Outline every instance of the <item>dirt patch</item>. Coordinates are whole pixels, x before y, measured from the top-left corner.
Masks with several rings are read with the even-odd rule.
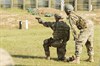
[[[5,26],[6,27],[7,26],[13,28],[14,27],[18,27],[19,23],[19,21],[23,21],[21,22],[25,23],[25,20],[28,20],[30,25],[34,24],[30,22],[32,22],[36,23],[33,21],[37,21],[35,20],[35,16],[29,14],[25,15],[15,14],[9,14],[5,13],[7,14],[0,14],[0,24],[1,26]]]
[[[27,14],[19,14],[15,13],[17,14],[13,13],[15,14],[4,11],[0,11],[0,27],[5,26],[13,28],[13,27],[17,27],[18,29],[19,21],[22,21],[25,26],[25,20],[28,20],[29,22],[30,27],[33,26],[34,26],[38,25],[37,20],[35,18],[36,16],[35,15]],[[39,8],[38,10],[41,17],[42,14],[42,17],[45,13],[49,13],[56,14],[54,13],[60,14],[61,12],[66,19],[66,15],[64,11],[62,11],[52,8]],[[100,24],[100,13],[98,12],[89,12],[83,13],[85,12],[79,12],[85,14],[87,18],[88,17],[91,18],[96,24]],[[78,11],[77,14],[79,14]],[[50,19],[52,20],[51,17]]]
[[[65,13],[63,11],[52,8],[40,8],[39,9],[38,8],[39,14],[52,13],[53,14],[57,13],[57,14],[61,13]]]

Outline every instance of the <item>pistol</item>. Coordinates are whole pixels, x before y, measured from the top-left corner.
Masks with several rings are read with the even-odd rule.
[[[34,18],[38,20],[42,18],[39,17]]]

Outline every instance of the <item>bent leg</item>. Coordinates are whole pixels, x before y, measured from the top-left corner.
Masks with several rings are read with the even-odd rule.
[[[45,54],[47,58],[50,57],[50,53],[49,46],[51,45],[47,44],[50,42],[48,40],[50,39],[45,39],[44,42],[43,46],[45,53]]]
[[[93,43],[93,36],[91,34],[90,36],[85,45],[86,45],[87,51],[87,53],[89,57],[87,60],[87,61],[94,62],[94,57],[93,59],[94,54]]]
[[[88,56],[93,56],[94,54],[93,46],[93,42],[87,41],[85,45],[86,45]]]
[[[80,55],[82,52],[82,46],[85,45],[90,35],[90,31],[87,29],[83,29],[85,30],[81,30],[77,40],[76,39],[76,43],[75,46],[76,44],[75,49],[76,50],[75,53],[76,56],[80,56]]]
[[[82,47],[86,42],[89,36],[89,31],[88,30],[84,30],[82,31],[81,31],[77,40],[76,39],[75,49],[75,53],[76,59],[72,62],[77,63],[79,64],[80,62],[80,55],[82,52]]]

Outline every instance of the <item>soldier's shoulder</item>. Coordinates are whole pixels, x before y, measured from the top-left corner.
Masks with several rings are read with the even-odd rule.
[[[65,22],[63,22],[63,26],[68,29],[70,29],[70,26]]]

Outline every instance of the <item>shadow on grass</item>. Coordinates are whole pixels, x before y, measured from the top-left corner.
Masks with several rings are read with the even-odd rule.
[[[27,58],[40,59],[47,59],[45,57],[41,56],[34,56],[22,55],[12,55],[12,57],[21,58],[27,59]],[[51,60],[58,61],[57,58],[51,58]]]
[[[38,59],[45,59],[45,57],[40,56],[42,57],[38,56],[34,56],[22,55],[12,55],[12,57],[21,58],[25,58],[23,59],[27,58],[25,59],[29,58]]]
[[[34,56],[22,55],[12,55],[12,57],[18,58],[29,59],[27,58],[38,59],[47,59],[45,57],[41,56]],[[51,58],[50,60],[58,61],[57,58]],[[25,65],[14,65],[17,66],[27,66]],[[31,65],[26,65],[29,66],[33,66]]]
[[[19,64],[15,65],[16,66],[34,66],[34,65],[17,65]],[[38,66],[36,64],[35,66]]]
[[[14,65],[17,66],[34,66],[32,65]]]

